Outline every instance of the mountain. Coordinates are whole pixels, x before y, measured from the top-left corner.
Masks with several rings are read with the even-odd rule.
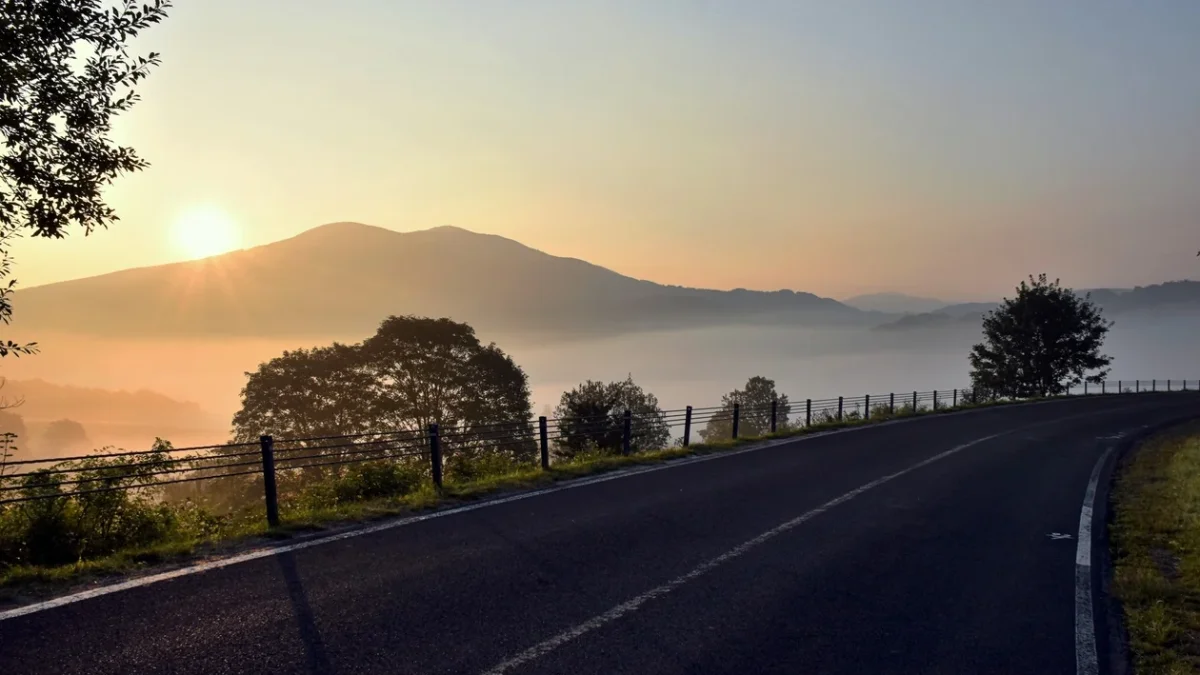
[[[916,314],[934,311],[947,305],[946,301],[898,293],[882,292],[878,293],[859,295],[840,301],[844,304],[861,310],[895,314]]]
[[[1085,294],[1111,318],[1126,314],[1145,313],[1200,312],[1200,282],[1184,280],[1128,289],[1080,289],[1078,293]],[[907,316],[877,326],[876,330],[900,330],[949,326],[958,324],[979,322],[984,314],[998,307],[1001,303],[963,303],[943,307],[935,311]]]
[[[306,335],[367,336],[387,314],[447,316],[486,330],[546,335],[592,334],[740,323],[877,323],[881,317],[864,313],[830,299],[793,291],[710,290],[670,286],[634,279],[577,259],[553,256],[504,238],[449,227],[406,233],[355,223],[324,225],[283,241],[200,260],[130,270],[20,290],[13,295],[17,309],[14,328],[22,335],[56,332],[112,337],[208,337]]]
[[[121,391],[50,383],[39,379],[23,380],[6,379],[0,389],[0,397],[11,403],[21,402],[8,411],[21,415],[26,420],[53,420],[67,418],[80,422],[124,425],[157,424],[169,427],[200,428],[223,427],[223,420],[214,417],[195,403],[176,400],[159,393],[147,390]]]

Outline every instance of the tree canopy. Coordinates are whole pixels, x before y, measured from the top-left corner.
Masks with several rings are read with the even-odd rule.
[[[118,220],[115,211],[103,201],[102,190],[121,174],[141,170],[148,165],[132,148],[119,146],[109,139],[113,118],[126,111],[139,99],[134,88],[160,62],[158,53],[131,57],[127,45],[142,31],[165,18],[171,0],[104,2],[100,0],[10,0],[0,3],[0,239],[0,280],[10,274],[9,242],[23,230],[42,237],[63,237],[71,224],[81,226],[85,234]],[[0,288],[0,320],[7,324],[12,312],[10,295],[14,280]],[[31,353],[34,345],[23,345],[0,340],[0,355]]]
[[[1043,274],[1018,285],[1014,299],[1005,298],[1000,307],[988,313],[983,320],[983,341],[973,347],[969,356],[972,388],[983,397],[1027,397],[1057,395],[1085,382],[1099,383],[1107,376],[1111,359],[1100,351],[1111,325],[1087,296],[1080,296]]]
[[[607,383],[589,380],[569,391],[563,393],[554,414],[557,419],[559,437],[555,453],[563,457],[570,457],[587,450],[616,451],[622,449],[624,432],[624,412],[631,411],[631,450],[635,452],[666,447],[670,441],[670,427],[656,397],[651,393],[645,391],[629,376],[626,380]]]
[[[249,442],[266,433],[289,439],[399,431],[424,433],[430,424],[437,423],[443,435],[479,440],[484,431],[502,424],[514,435],[530,431],[532,416],[527,375],[495,344],[482,345],[469,325],[444,319],[407,316],[385,318],[375,334],[360,344],[332,346],[286,352],[249,373],[242,394],[242,408],[233,416],[234,441]],[[508,450],[525,454],[534,451],[531,437],[518,448]]]
[[[750,437],[762,436],[770,433],[771,410],[772,402],[777,400],[777,430],[786,429],[791,408],[787,394],[781,395],[777,392],[774,380],[761,376],[750,377],[743,389],[736,389],[722,397],[722,403],[720,411],[714,415],[700,432],[701,438],[705,441],[725,440],[732,437],[732,413],[735,402],[739,407],[739,436]]]

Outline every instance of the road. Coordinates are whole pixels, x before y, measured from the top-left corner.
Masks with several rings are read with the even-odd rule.
[[[1076,673],[1077,555],[1082,503],[1094,469],[1121,435],[1200,412],[1198,395],[1144,395],[1069,400],[932,417],[816,437],[547,492],[184,576],[0,620],[0,672],[28,674],[233,673],[568,673],[578,675],[628,673]],[[1098,649],[1102,669],[1109,652],[1102,637]]]

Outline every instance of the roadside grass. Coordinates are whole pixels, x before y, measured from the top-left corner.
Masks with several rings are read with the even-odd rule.
[[[209,557],[217,557],[365,522],[370,522],[463,504],[501,494],[544,487],[560,482],[642,465],[655,464],[686,457],[735,450],[766,441],[785,439],[896,420],[938,415],[979,408],[1028,403],[1034,400],[950,404],[935,411],[927,408],[914,411],[909,404],[899,405],[893,414],[886,406],[873,405],[869,420],[858,414],[844,416],[843,420],[816,421],[810,426],[788,428],[762,437],[734,439],[642,452],[627,456],[598,452],[583,453],[572,460],[553,464],[548,472],[535,467],[482,476],[460,483],[449,477],[440,491],[427,483],[404,493],[367,499],[317,503],[312,500],[284,501],[280,503],[282,526],[268,529],[261,507],[250,508],[233,515],[209,536],[166,539],[151,546],[120,551],[114,554],[57,566],[20,565],[0,570],[0,603],[22,602],[62,592],[67,587],[95,584],[107,577],[136,574]]]
[[[1200,672],[1200,424],[1190,424],[1157,436],[1144,443],[1121,469],[1112,494],[1114,509],[1110,532],[1114,566],[1113,591],[1123,610],[1136,674],[1143,675],[1172,675]]]

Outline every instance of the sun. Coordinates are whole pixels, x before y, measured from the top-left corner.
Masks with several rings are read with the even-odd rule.
[[[225,212],[217,208],[205,206],[192,209],[185,212],[173,224],[173,236],[174,242],[181,252],[193,259],[205,258],[225,253],[237,249],[240,243],[240,231],[235,221]]]

